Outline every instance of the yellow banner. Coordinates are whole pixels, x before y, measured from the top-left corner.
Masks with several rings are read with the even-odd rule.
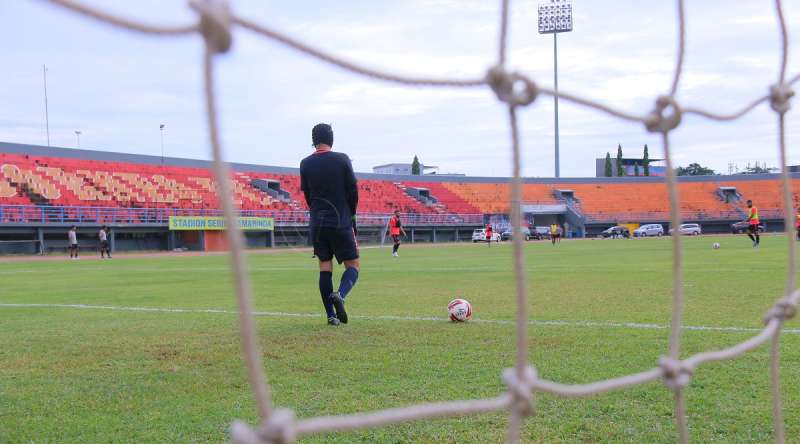
[[[226,227],[224,217],[200,216],[169,216],[169,230],[189,231],[225,230]],[[244,230],[263,231],[272,231],[274,228],[274,219],[263,217],[240,217],[238,221],[240,229]]]

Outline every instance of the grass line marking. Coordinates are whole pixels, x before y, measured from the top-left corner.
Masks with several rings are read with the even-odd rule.
[[[78,304],[9,303],[0,303],[0,307],[7,308],[58,308],[100,310],[139,312],[215,314],[237,314],[237,311],[220,309],[197,309],[113,306]],[[620,328],[654,330],[669,330],[669,325],[646,323],[603,321],[532,320],[531,320],[528,325],[539,326],[584,327],[591,328]],[[449,321],[449,318],[432,316],[362,315],[355,315],[350,318],[369,320],[379,320],[437,322]],[[728,326],[698,326],[686,325],[681,328],[688,331],[747,332],[747,333],[760,332],[761,328]],[[275,311],[255,311],[253,315],[272,317],[322,318],[322,314],[310,313],[295,313]],[[506,325],[514,325],[514,320],[472,319],[470,323]],[[795,334],[800,334],[800,329],[792,328],[784,328],[782,333]]]

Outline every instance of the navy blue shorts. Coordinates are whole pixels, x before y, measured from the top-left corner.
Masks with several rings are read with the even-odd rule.
[[[343,261],[358,259],[359,255],[357,242],[354,231],[351,227],[347,228],[321,227],[312,230],[312,235],[314,254],[320,261],[330,261],[334,256],[340,265]]]

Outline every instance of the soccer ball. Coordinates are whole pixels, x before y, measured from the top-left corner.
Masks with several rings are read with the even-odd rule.
[[[718,249],[720,248],[720,244],[718,243],[713,243],[713,246],[712,244],[713,249]]]
[[[472,309],[471,305],[467,300],[463,299],[453,299],[448,305],[448,310],[451,321],[456,322],[465,322],[471,318],[472,314]]]

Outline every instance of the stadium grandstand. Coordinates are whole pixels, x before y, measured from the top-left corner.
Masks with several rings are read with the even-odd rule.
[[[170,217],[214,217],[220,215],[218,194],[208,161],[36,146],[0,142],[0,253],[40,253],[66,250],[66,229],[76,224],[83,236],[82,248],[96,249],[92,235],[102,224],[111,227],[111,247],[116,250],[214,250],[227,248],[222,237],[211,231],[170,229]],[[491,177],[406,176],[360,173],[359,240],[365,243],[382,242],[389,213],[398,208],[403,215],[412,242],[469,241],[473,230],[491,221],[504,229],[510,212],[510,179]],[[661,223],[668,229],[668,193],[663,177],[591,178],[525,179],[522,207],[529,225],[561,224],[568,237],[596,236],[604,229],[617,224]],[[273,230],[247,230],[247,242],[250,248],[307,244],[307,208],[300,189],[298,168],[242,164],[232,164],[236,202],[245,217],[273,218]],[[779,175],[746,175],[682,177],[679,185],[682,219],[703,224],[704,233],[729,232],[731,223],[744,219],[744,201],[755,199],[771,232],[783,230]],[[793,183],[795,205],[800,194],[800,180]]]

